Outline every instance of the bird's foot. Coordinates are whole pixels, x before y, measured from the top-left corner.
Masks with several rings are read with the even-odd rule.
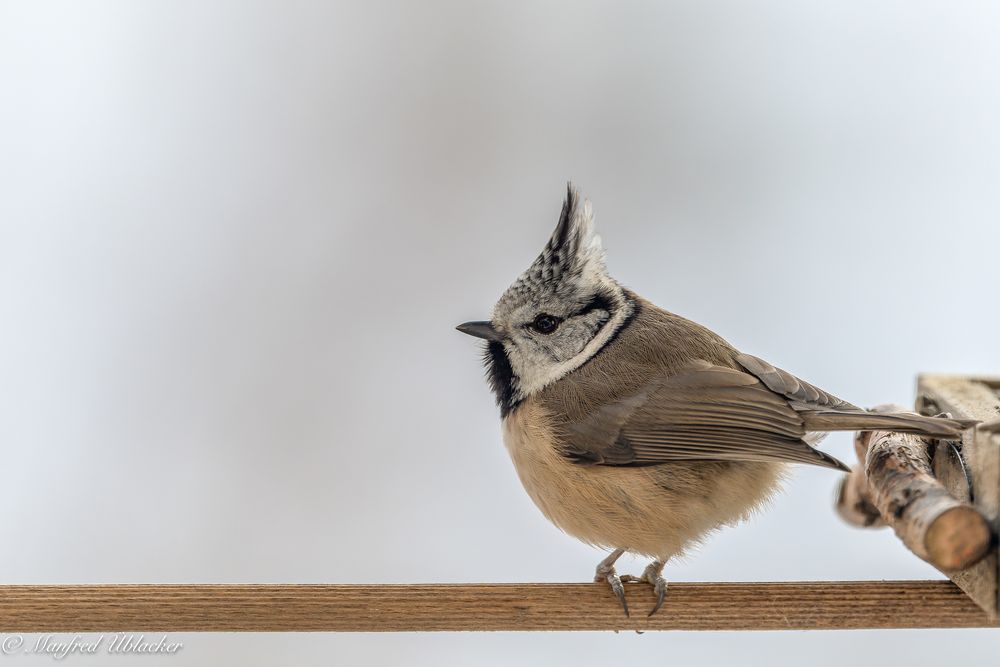
[[[612,567],[611,571],[607,573],[602,577],[595,577],[595,581],[606,581],[609,585],[623,608],[626,617],[630,617],[630,613],[629,608],[625,594],[622,578],[620,578]],[[625,580],[628,581],[627,577]]]
[[[662,574],[664,563],[657,561],[653,561],[645,569],[640,580],[649,583],[653,588],[656,599],[653,609],[649,612],[648,617],[652,616],[663,606],[668,585]]]
[[[617,574],[614,567],[614,563],[621,555],[624,551],[622,548],[614,552],[597,566],[594,581],[598,583],[602,582],[607,582],[624,610],[626,617],[630,616],[629,609],[623,585],[623,578]],[[625,582],[629,580],[626,574]]]

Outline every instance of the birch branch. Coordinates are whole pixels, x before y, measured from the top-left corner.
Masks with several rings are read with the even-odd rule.
[[[900,539],[914,554],[944,571],[962,570],[976,563],[988,553],[992,539],[989,524],[980,512],[969,504],[955,499],[933,475],[928,444],[919,436],[881,431],[858,432],[854,442],[860,463],[842,483],[836,507],[840,516],[853,525],[869,527],[890,525]],[[894,410],[905,410],[897,406],[885,406]]]

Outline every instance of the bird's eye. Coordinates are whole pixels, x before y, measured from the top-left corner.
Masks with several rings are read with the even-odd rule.
[[[550,334],[557,329],[561,321],[558,317],[543,313],[537,316],[530,325],[532,329],[543,334]]]

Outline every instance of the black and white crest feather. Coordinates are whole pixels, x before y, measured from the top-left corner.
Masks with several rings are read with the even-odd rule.
[[[582,199],[578,190],[569,183],[558,223],[544,249],[532,264],[507,291],[495,307],[495,312],[544,288],[571,297],[582,287],[588,286],[603,279],[610,281],[606,271],[604,250],[600,238],[594,231],[593,214],[590,202]]]

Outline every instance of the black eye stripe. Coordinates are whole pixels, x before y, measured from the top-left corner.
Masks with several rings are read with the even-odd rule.
[[[605,295],[598,292],[590,301],[580,308],[569,315],[567,319],[584,316],[596,310],[601,310],[606,312],[610,315],[614,313],[614,306],[612,301]],[[541,333],[551,333],[565,320],[557,316],[550,315],[546,313],[542,313],[536,317],[534,321],[528,322],[525,326]],[[540,326],[542,317],[554,320],[555,326],[551,328]]]
[[[613,306],[611,300],[602,294],[598,293],[592,299],[579,310],[572,315],[575,316],[583,316],[595,310],[603,310],[609,313],[609,314],[613,312]]]

